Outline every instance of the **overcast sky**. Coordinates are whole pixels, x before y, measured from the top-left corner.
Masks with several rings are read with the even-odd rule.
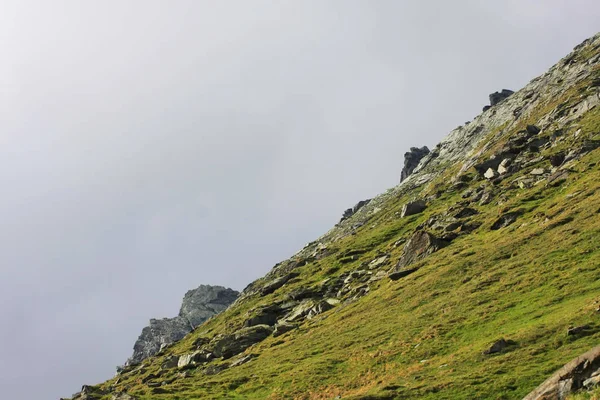
[[[133,343],[149,318],[175,316],[185,291],[201,284],[219,284],[239,290],[338,222],[343,210],[398,183],[404,154],[410,146],[435,145],[447,132],[478,114],[492,92],[503,88],[518,89],[548,68],[600,27],[600,2],[591,1],[399,1],[306,0],[172,1],[44,1],[3,0],[0,6],[0,225],[0,383],[3,398],[14,400],[54,399],[74,393],[83,385],[105,381],[131,355]]]

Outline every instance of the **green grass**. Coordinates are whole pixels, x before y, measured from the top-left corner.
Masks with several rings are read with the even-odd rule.
[[[451,182],[463,165],[448,165],[433,181],[413,191],[399,190],[388,195],[380,210],[354,233],[329,244],[330,255],[295,269],[301,275],[268,296],[252,296],[207,322],[163,355],[148,360],[141,371],[124,374],[99,386],[128,392],[140,399],[332,399],[339,395],[344,399],[515,399],[523,397],[569,360],[600,343],[600,267],[600,149],[593,151],[572,165],[569,177],[557,187],[541,183],[523,191],[509,182],[532,169],[526,169],[495,186],[496,200],[485,206],[470,204],[480,212],[470,219],[482,225],[476,230],[453,241],[450,245],[416,264],[418,271],[397,281],[383,280],[370,284],[371,292],[357,301],[343,303],[281,336],[269,338],[245,351],[257,355],[253,361],[208,377],[200,368],[159,388],[150,388],[145,381],[153,374],[161,374],[160,365],[170,355],[192,352],[193,342],[200,336],[210,337],[239,329],[255,307],[283,300],[291,290],[319,285],[324,279],[362,268],[382,252],[389,253],[394,263],[401,256],[402,246],[392,246],[397,240],[410,237],[419,225],[462,201],[461,190],[450,190]],[[560,104],[571,104],[585,89],[586,81],[580,83],[515,124],[489,128],[494,141],[482,156],[502,146],[511,135],[555,109]],[[600,139],[600,107],[595,108],[567,129],[565,142],[541,153],[546,158],[538,164],[549,168],[547,156],[574,147],[587,138]],[[402,219],[397,215],[408,199],[435,194],[424,213]],[[524,212],[513,225],[494,231],[489,228],[501,213],[516,210]],[[500,354],[483,356],[482,352],[500,338],[513,340],[516,344]],[[588,324],[593,328],[584,336],[566,336],[569,326]],[[474,188],[484,183],[472,170],[464,172],[466,184]],[[148,381],[157,382],[177,377],[176,368]],[[598,392],[575,395],[573,399],[598,399]],[[573,134],[579,128],[583,133],[576,138]],[[505,199],[497,206],[500,194]]]

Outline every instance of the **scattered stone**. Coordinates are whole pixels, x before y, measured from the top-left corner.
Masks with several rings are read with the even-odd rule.
[[[409,275],[418,270],[416,269],[418,268],[412,268],[414,269],[409,269],[395,270],[389,273],[388,276],[390,280],[395,281],[399,279]]]
[[[513,341],[509,340],[508,341],[503,338],[493,343],[490,348],[486,349],[483,353],[484,355],[488,355],[502,352],[504,350],[508,347],[512,345],[517,344]]]
[[[257,357],[257,355],[255,354],[250,354],[243,356],[233,361],[232,362],[230,366],[231,367],[236,367],[247,363],[253,359]]]
[[[411,147],[409,152],[406,152],[404,156],[404,166],[401,172],[401,177],[400,182],[404,181],[407,177],[411,175],[414,170],[419,164],[423,158],[430,153],[430,151],[427,146],[424,146],[420,148],[415,147]]]
[[[248,318],[244,323],[244,327],[249,327],[259,325],[268,325],[273,326],[279,318],[283,312],[280,306],[276,304],[271,304],[251,311],[252,317]]]
[[[530,135],[537,135],[541,130],[541,129],[534,125],[527,125],[526,130]]]
[[[504,158],[498,167],[498,173],[502,175],[508,173],[509,171],[509,166],[511,165],[511,161],[513,161],[509,158]]]
[[[205,376],[206,375],[210,376],[215,375],[229,368],[230,364],[226,363],[222,363],[220,364],[213,364],[209,365],[203,372]]]
[[[289,273],[289,274],[276,278],[272,280],[265,284],[261,290],[261,294],[264,296],[273,293],[284,285],[290,280],[298,276],[298,273]]]
[[[453,219],[454,218],[461,219],[476,215],[478,214],[478,211],[474,209],[469,207],[465,207],[452,214]]]
[[[420,260],[437,251],[443,247],[446,244],[429,233],[421,230],[416,232],[408,241],[404,247],[402,255],[396,267],[398,270],[402,269],[415,262]]]
[[[275,325],[275,328],[273,334],[274,338],[282,335],[297,328],[299,326],[296,324],[290,323],[282,321]]]
[[[174,355],[169,357],[161,364],[161,369],[163,370],[168,369],[172,369],[178,366],[179,359],[180,357]]]
[[[422,212],[426,209],[426,205],[425,201],[421,200],[416,200],[418,201],[413,201],[405,204],[402,209],[401,214],[401,218],[421,213]]]
[[[137,398],[130,395],[126,393],[116,393],[111,396],[111,400],[136,400]]]
[[[488,170],[484,173],[484,177],[489,180],[496,178],[498,176],[497,172],[493,169],[492,168],[488,168]]]
[[[569,175],[570,174],[566,171],[562,170],[558,170],[547,177],[547,185],[548,185],[553,187],[558,186],[564,182],[565,182]]]
[[[502,228],[506,227],[514,223],[521,214],[520,210],[515,212],[510,212],[506,213],[500,217],[495,221],[491,227],[491,230],[498,230]]]
[[[242,352],[251,346],[261,341],[270,336],[273,331],[273,328],[267,325],[258,325],[250,327],[243,328],[233,334],[216,336],[210,344],[210,348],[216,357],[221,357],[226,359]]]
[[[210,352],[204,349],[192,353],[181,355],[178,360],[177,367],[181,369],[193,368],[200,364],[205,363],[209,361],[214,358],[214,355]]]
[[[538,176],[544,175],[545,173],[546,172],[544,168],[534,168],[530,173],[531,175]]]
[[[561,152],[554,154],[549,157],[550,164],[554,167],[557,167],[561,165],[565,159],[565,154],[564,152]]]
[[[569,336],[577,335],[585,332],[591,329],[591,326],[589,325],[581,325],[583,326],[572,327],[568,329],[567,334]]]
[[[377,258],[373,260],[368,264],[368,268],[372,270],[372,269],[376,269],[381,267],[387,263],[389,259],[389,255],[384,255],[382,256]]]

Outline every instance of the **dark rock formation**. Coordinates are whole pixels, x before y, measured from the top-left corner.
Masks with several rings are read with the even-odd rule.
[[[151,319],[149,326],[145,327],[134,345],[133,355],[128,359],[125,365],[135,365],[147,358],[159,352],[162,348],[182,339],[186,335],[209,318],[223,311],[236,300],[239,292],[219,286],[200,285],[197,289],[191,290],[186,293],[178,316],[173,318]]]
[[[522,211],[516,211],[514,212],[510,212],[506,213],[498,218],[491,226],[491,230],[498,230],[514,223],[517,219],[522,213]]]
[[[502,352],[510,346],[517,344],[514,341],[510,340],[506,340],[503,338],[493,343],[488,349],[483,352],[484,355],[488,355]]]
[[[367,200],[362,200],[358,202],[355,206],[344,211],[343,215],[340,221],[341,222],[349,218],[353,215],[360,209],[371,201],[371,199],[365,199]]]
[[[402,209],[401,214],[402,218],[413,215],[418,214],[422,212],[426,209],[426,202],[422,200],[416,200],[418,201],[413,201],[405,204]]]
[[[489,95],[489,99],[491,107],[492,106],[494,106],[503,100],[515,93],[511,90],[506,89],[502,89],[502,91],[500,92],[496,92]]]
[[[258,325],[250,327],[242,328],[233,334],[220,336],[217,337],[211,341],[210,347],[214,355],[226,359],[238,354],[254,344],[259,342],[270,336],[273,331],[273,328],[267,325]]]
[[[408,241],[403,249],[403,253],[396,267],[396,270],[400,270],[417,261],[422,259],[444,247],[445,243],[426,231],[417,231]]]
[[[418,166],[421,159],[430,153],[430,151],[427,146],[424,146],[420,148],[415,147],[411,147],[409,152],[406,152],[404,156],[404,166],[401,172],[401,177],[400,182],[404,181],[407,177],[411,175],[415,168]]]

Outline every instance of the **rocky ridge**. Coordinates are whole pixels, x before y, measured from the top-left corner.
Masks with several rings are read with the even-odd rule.
[[[202,285],[197,288],[189,291],[185,295],[178,316],[173,318],[151,319],[149,325],[143,329],[139,337],[135,342],[133,355],[125,362],[125,367],[137,365],[146,359],[158,353],[166,347],[180,340],[207,320],[223,311],[236,300],[239,292],[219,286]],[[119,367],[117,371],[122,371],[123,367]]]
[[[301,394],[311,389],[314,398],[462,398],[458,390],[470,398],[488,398],[491,394],[512,393],[494,398],[515,398],[515,394],[525,395],[540,376],[540,355],[544,351],[554,357],[546,342],[537,347],[544,324],[528,337],[522,324],[510,331],[514,337],[499,340],[471,335],[468,345],[443,354],[466,334],[463,331],[474,313],[474,326],[480,332],[489,325],[489,333],[499,330],[485,315],[493,312],[507,291],[518,287],[523,293],[535,292],[539,287],[521,286],[540,279],[518,277],[513,282],[503,267],[513,272],[516,267],[508,263],[539,249],[517,247],[559,230],[560,241],[553,241],[554,247],[567,246],[578,232],[571,224],[579,214],[591,218],[588,210],[597,190],[581,171],[596,171],[595,157],[600,146],[600,34],[586,41],[547,72],[454,131],[423,157],[399,185],[369,201],[361,202],[343,216],[341,223],[288,259],[278,264],[266,276],[248,285],[229,309],[202,326],[168,350],[75,398],[110,398],[126,395],[140,398],[175,398],[203,394],[206,398],[226,398],[231,392],[244,398],[309,398]],[[570,355],[585,346],[598,332],[594,325],[568,336],[578,341],[554,344]],[[504,378],[507,374],[496,360],[511,363],[511,353],[530,361],[528,373]],[[341,362],[346,370],[318,364],[334,352],[338,345],[361,361],[354,366],[345,352]],[[507,287],[494,293],[494,302],[478,297],[462,316],[452,311],[464,307],[464,299],[484,294],[502,281]],[[493,369],[494,383],[471,379],[472,371],[461,372],[466,364],[483,375]],[[432,297],[413,304],[408,294],[416,285]],[[561,204],[553,196],[564,198],[564,191],[570,188],[569,196],[579,196],[577,207]],[[364,325],[369,325],[363,334],[370,340],[365,348],[353,341]],[[397,319],[394,313],[405,315],[401,325],[394,329],[381,329],[387,322]],[[549,271],[545,278],[566,282],[560,271]],[[430,326],[427,321],[446,315],[451,319]],[[315,371],[327,371],[317,382],[311,379]],[[452,279],[451,290],[435,283]],[[461,266],[450,274],[448,259]],[[362,371],[357,375],[342,373],[351,367]],[[488,250],[486,241],[489,236],[498,242]],[[536,261],[518,264],[520,272]],[[504,328],[512,322],[499,313]],[[454,304],[449,293],[462,293]],[[535,209],[548,198],[547,209]],[[435,279],[431,277],[433,267],[440,270]],[[261,365],[253,370],[245,367],[248,363]],[[396,370],[410,375],[395,378]],[[570,287],[560,286],[564,298]],[[377,397],[361,397],[364,393],[377,393]],[[574,288],[581,280],[567,280]],[[512,303],[507,309],[527,307]],[[596,254],[585,245],[584,254]],[[538,316],[546,325],[556,323]],[[580,267],[580,275],[593,270]],[[489,263],[477,271],[484,258]],[[427,382],[422,381],[423,373],[431,377]],[[318,397],[318,393],[332,394],[331,397]],[[586,313],[577,314],[582,319],[590,318]],[[425,311],[429,303],[436,312]],[[556,303],[546,306],[549,313]],[[393,318],[379,317],[388,312]],[[447,300],[436,304],[437,297]]]

